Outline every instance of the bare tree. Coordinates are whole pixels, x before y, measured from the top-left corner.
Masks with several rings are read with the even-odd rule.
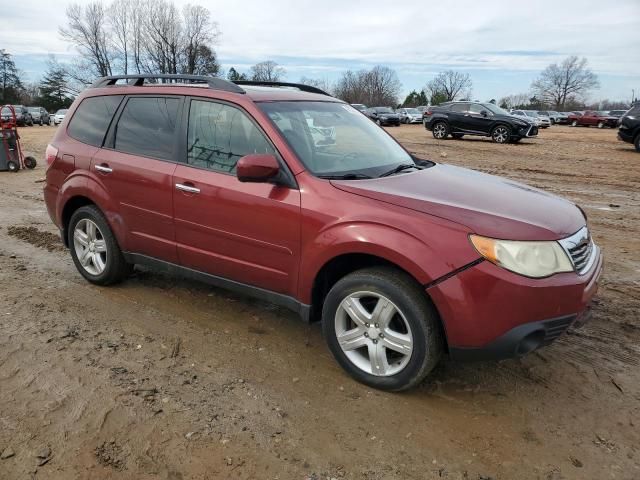
[[[567,102],[571,98],[584,98],[590,90],[600,87],[597,76],[587,67],[587,58],[580,59],[576,56],[570,56],[563,61],[560,65],[554,63],[548,66],[541,74],[539,78],[532,83],[532,89],[538,96],[548,103],[552,105],[557,109],[564,110]]]
[[[104,76],[112,74],[112,64],[113,54],[109,45],[107,29],[107,9],[101,1],[94,1],[83,6],[79,4],[72,4],[67,8],[66,13],[68,24],[66,28],[60,28],[59,32],[62,37],[73,44],[83,60],[79,66],[78,76]],[[90,71],[80,71],[87,69]]]
[[[197,73],[197,71],[209,73],[218,73],[219,67],[215,58],[213,51],[210,47],[216,41],[218,34],[218,28],[216,23],[212,22],[210,12],[205,7],[190,5],[186,5],[183,10],[184,28],[184,59],[182,67],[183,72],[190,74]],[[215,72],[210,71],[215,68]]]
[[[332,85],[328,78],[321,79],[317,79],[309,78],[304,76],[300,78],[299,83],[306,85],[312,86],[320,89],[328,93],[333,90]]]
[[[286,73],[284,68],[279,66],[275,61],[264,61],[252,66],[250,70],[251,71],[250,76],[251,80],[255,81],[276,82],[282,80]]]
[[[472,82],[469,74],[458,72],[453,70],[449,70],[440,73],[433,79],[426,84],[426,89],[432,98],[437,98],[442,101],[453,101],[457,99],[461,96],[469,97],[471,94]]]
[[[108,20],[113,34],[111,43],[114,49],[117,53],[118,58],[121,63],[124,75],[129,73],[129,43],[131,39],[131,23],[132,11],[136,6],[129,0],[115,0],[108,9]]]
[[[335,91],[336,96],[349,103],[361,103],[370,106],[391,106],[395,107],[398,103],[398,97],[401,88],[401,84],[395,71],[385,66],[375,66],[371,70],[349,71],[344,72],[336,84]]]
[[[506,96],[499,99],[498,104],[501,108],[510,109],[526,108],[530,105],[531,95],[530,93],[520,93]]]

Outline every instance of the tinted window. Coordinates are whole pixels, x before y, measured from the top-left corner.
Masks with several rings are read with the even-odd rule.
[[[138,97],[139,98],[129,98],[116,127],[114,148],[119,151],[144,156],[170,160],[173,158],[173,149],[175,142],[175,132],[178,110],[180,101],[174,98]]]
[[[466,104],[453,104],[450,109],[451,111],[456,112],[466,112],[468,108],[468,105]]]
[[[123,96],[99,96],[84,99],[77,109],[68,127],[68,134],[73,138],[84,143],[100,147],[112,118]]]
[[[245,113],[239,109],[223,104],[211,102],[193,100],[191,104],[189,117],[187,162],[191,165],[227,173],[234,173],[237,162],[243,156],[254,153],[275,155],[276,151]]]
[[[487,109],[485,107],[479,104],[470,104],[468,109],[470,113],[479,114],[484,110],[485,112]]]

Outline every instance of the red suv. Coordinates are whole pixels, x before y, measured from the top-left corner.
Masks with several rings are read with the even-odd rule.
[[[326,341],[337,361],[357,380],[377,388],[397,391],[417,385],[434,367],[445,351],[454,359],[497,359],[522,355],[551,342],[572,325],[586,322],[602,268],[602,254],[590,237],[584,212],[571,202],[519,183],[465,169],[415,158],[384,131],[351,106],[307,85],[234,83],[215,78],[184,76],[128,76],[102,78],[78,97],[46,151],[48,170],[44,193],[47,207],[80,273],[93,284],[108,285],[125,279],[135,263],[195,277],[214,285],[257,296],[299,312],[305,321],[321,321]]]

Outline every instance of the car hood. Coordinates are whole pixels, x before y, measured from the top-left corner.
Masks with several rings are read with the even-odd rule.
[[[576,205],[561,198],[517,182],[467,169],[444,164],[437,164],[432,167],[416,172],[368,180],[332,181],[333,186],[344,191],[447,219],[466,226],[475,233],[494,238],[517,240],[555,240],[569,236],[585,226],[585,219]]]

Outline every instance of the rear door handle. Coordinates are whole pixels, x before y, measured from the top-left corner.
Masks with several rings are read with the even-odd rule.
[[[177,190],[183,191],[189,193],[197,194],[200,193],[200,189],[193,186],[179,183],[176,183],[175,186]]]
[[[95,165],[95,169],[100,172],[103,173],[112,173],[113,170],[109,167],[105,165]]]

